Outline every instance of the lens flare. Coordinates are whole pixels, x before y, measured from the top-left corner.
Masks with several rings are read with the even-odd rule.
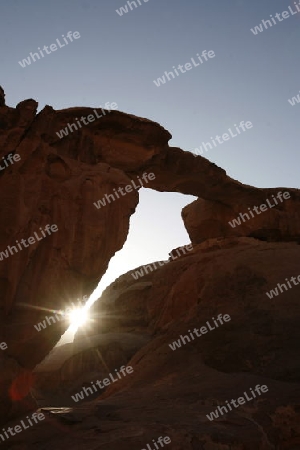
[[[69,313],[69,319],[70,323],[73,328],[78,328],[84,325],[87,321],[88,317],[87,310],[82,308],[78,308],[73,310]]]

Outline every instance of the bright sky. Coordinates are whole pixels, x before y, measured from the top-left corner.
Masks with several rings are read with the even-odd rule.
[[[300,104],[291,107],[288,100],[299,93],[299,42],[300,12],[255,35],[249,30],[277,13],[292,10],[297,11],[293,1],[273,0],[231,0],[226,2],[222,0],[140,0],[141,5],[121,17],[115,10],[125,5],[125,0],[69,0],[35,1],[12,0],[1,3],[1,85],[5,88],[7,104],[13,106],[27,98],[37,99],[41,110],[47,103],[58,109],[76,106],[89,106],[98,107],[108,101],[117,103],[120,110],[151,119],[163,125],[173,136],[170,144],[191,151],[242,121],[252,121],[252,129],[208,151],[205,155],[208,159],[225,169],[229,175],[244,183],[260,187],[299,186],[299,126]],[[180,217],[181,209],[194,198],[172,193],[161,193],[142,189],[140,206],[131,221],[131,228],[127,243],[111,262],[108,272],[102,281],[100,290],[121,274],[138,265],[166,258],[170,250],[190,242]],[[204,50],[214,50],[216,57],[157,88],[153,81],[165,72],[189,62]],[[45,45],[49,46],[58,39],[62,42],[68,31],[78,31],[81,37],[23,68],[17,63]]]

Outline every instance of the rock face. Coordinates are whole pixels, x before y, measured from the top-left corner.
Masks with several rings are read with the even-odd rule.
[[[55,323],[38,333],[33,326],[42,321],[47,313],[63,309],[76,297],[90,294],[107,268],[110,259],[123,245],[128,232],[129,220],[138,202],[138,190],[133,190],[105,207],[96,208],[94,203],[117,188],[127,185],[145,172],[153,170],[156,176],[153,187],[162,190],[196,193],[205,187],[205,181],[200,178],[205,174],[207,185],[212,185],[212,180],[218,179],[221,184],[228,183],[225,172],[201,158],[197,158],[198,170],[195,170],[194,157],[178,149],[170,150],[167,144],[171,135],[159,125],[147,120],[115,111],[108,113],[100,119],[62,138],[57,135],[65,127],[76,122],[76,118],[95,112],[89,108],[74,108],[63,111],[55,111],[48,105],[37,115],[37,104],[33,99],[22,101],[14,109],[5,105],[4,92],[1,90],[0,119],[0,143],[1,157],[19,158],[0,171],[2,218],[0,226],[0,260],[1,316],[1,340],[8,343],[8,350],[0,356],[4,360],[11,357],[19,367],[18,376],[22,377],[44,358],[53,347],[68,326],[65,322]],[[17,242],[33,237],[48,224],[57,226],[57,232],[26,247],[16,246]],[[9,378],[5,381],[5,402],[12,405],[6,384]],[[15,379],[16,375],[14,371],[10,378]],[[243,186],[232,181],[233,186]],[[7,415],[7,407],[2,414]]]
[[[299,277],[298,258],[300,254],[300,246],[296,243],[265,243],[253,238],[222,238],[208,240],[194,247],[192,252],[148,274],[136,282],[131,275],[132,271],[116,280],[92,307],[91,316],[111,318],[107,329],[122,330],[125,325],[127,330],[137,331],[146,328],[152,336],[163,333],[168,335],[170,342],[181,334],[188,335],[187,331],[221,314],[229,314],[231,319],[226,325],[215,327],[215,331],[197,339],[190,345],[199,352],[205,364],[222,372],[250,372],[275,379],[290,382],[300,380],[300,362],[297,357],[300,335],[298,324],[300,308],[298,287],[292,283],[286,284],[288,291],[283,287],[270,298],[266,293],[277,287],[277,283],[287,283],[286,278]],[[135,324],[130,322],[132,317],[139,318]],[[146,285],[143,290],[134,287],[142,284]],[[123,287],[127,281],[127,290]],[[106,328],[104,321],[104,333]]]
[[[264,241],[295,241],[299,242],[300,218],[299,197],[299,191],[295,189],[278,188],[276,189],[264,189],[262,194],[266,197],[262,200],[261,196],[254,195],[251,201],[245,199],[243,195],[234,198],[230,197],[225,201],[219,202],[207,200],[200,198],[184,208],[182,214],[185,226],[193,243],[200,243],[207,239],[213,238],[237,236],[238,237],[255,237]],[[288,198],[282,198],[282,193]]]
[[[32,99],[23,101],[14,108],[6,107],[4,92],[0,89],[0,152],[6,161],[19,157],[0,171],[2,218],[0,225],[0,257],[1,326],[0,340],[7,343],[8,349],[0,352],[2,372],[0,377],[1,397],[0,421],[34,408],[30,388],[51,390],[62,381],[64,388],[78,388],[73,383],[75,373],[83,384],[94,372],[104,377],[103,367],[96,366],[96,350],[104,354],[108,368],[129,361],[134,367],[134,374],[106,390],[96,413],[87,407],[75,438],[71,433],[63,441],[75,447],[80,436],[86,442],[86,432],[91,424],[88,449],[109,443],[110,448],[131,448],[132,443],[141,448],[158,435],[170,433],[174,449],[274,449],[291,449],[298,444],[299,365],[297,361],[299,309],[297,286],[271,300],[265,293],[287,277],[298,275],[296,264],[299,259],[300,192],[294,189],[260,189],[244,185],[228,177],[224,171],[205,159],[168,146],[171,135],[156,123],[116,111],[106,112],[105,116],[73,132],[69,125],[96,112],[90,108],[75,108],[59,111],[47,106],[37,115],[37,103]],[[127,236],[130,218],[138,202],[138,190],[134,189],[107,204],[96,207],[94,203],[146,173],[156,175],[146,186],[157,190],[192,194],[200,198],[184,209],[183,218],[195,250],[136,281],[129,273],[115,282],[93,309],[101,327],[100,345],[98,341],[99,328],[87,330],[94,343],[75,352],[54,370],[52,365],[34,380],[32,371],[45,357],[58,341],[68,325],[65,321],[48,324],[39,332],[33,327],[51,313],[66,308],[73,299],[91,293],[106,270],[110,259],[123,245]],[[269,386],[269,394],[234,411],[233,415],[214,422],[208,421],[206,414],[259,383]],[[174,351],[167,345],[192,327],[205,325],[206,321],[220,313],[231,315],[230,322]],[[289,191],[291,198],[233,228],[227,222],[276,195],[280,191]],[[41,232],[47,224],[55,224],[58,230],[21,249],[21,241]],[[135,336],[111,354],[106,349],[116,341],[117,332]],[[104,411],[112,411],[122,430],[112,438],[109,419],[103,420]],[[42,449],[40,438],[34,436],[28,447]],[[40,428],[45,436],[51,433],[52,419]],[[107,435],[99,437],[96,432],[100,418]],[[59,448],[55,439],[61,439],[59,432],[50,444]],[[28,431],[28,441],[40,430]],[[23,441],[20,434],[13,442]],[[78,334],[77,341],[84,337]]]
[[[5,94],[3,89],[0,85],[0,107],[5,106]]]
[[[254,238],[234,238],[211,239],[195,246],[193,251],[134,281],[131,272],[121,277],[107,289],[91,311],[92,317],[104,319],[103,336],[126,329],[136,333],[146,330],[152,339],[140,348],[128,363],[135,372],[111,386],[95,401],[67,410],[52,411],[51,417],[47,421],[24,436],[11,440],[17,446],[26,443],[27,448],[41,450],[41,437],[54,432],[53,422],[64,429],[51,436],[51,446],[60,449],[62,440],[65,446],[83,448],[98,448],[102,446],[111,450],[141,448],[161,436],[170,436],[174,449],[181,450],[231,449],[244,450],[298,449],[300,442],[299,399],[300,364],[298,354],[300,339],[299,323],[300,311],[298,286],[294,286],[271,298],[265,294],[279,283],[299,274],[300,246],[295,243],[262,242]],[[213,411],[242,396],[246,399],[245,403],[211,421],[207,416]],[[255,398],[249,393],[258,385],[267,386],[268,391]],[[216,326],[212,318],[218,319],[219,314],[228,315],[230,320]],[[101,368],[90,381],[100,380]],[[94,336],[97,326],[89,330],[89,339]],[[190,334],[195,328],[203,335]],[[81,340],[83,334],[77,334],[77,341]],[[55,415],[61,415],[62,419],[54,419]],[[90,447],[84,447],[87,439]]]

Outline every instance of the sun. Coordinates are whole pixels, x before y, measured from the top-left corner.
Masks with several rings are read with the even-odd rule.
[[[78,328],[86,324],[88,317],[87,310],[83,308],[78,308],[74,309],[68,314],[70,323],[73,328]]]

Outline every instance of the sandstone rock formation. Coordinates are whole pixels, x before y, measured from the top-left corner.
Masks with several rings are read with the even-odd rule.
[[[12,441],[16,446],[25,442],[28,448],[42,450],[41,437],[52,432],[50,445],[60,448],[62,438],[66,446],[82,448],[137,449],[145,448],[146,443],[161,435],[171,437],[173,448],[180,450],[233,449],[244,450],[297,449],[300,443],[299,412],[299,381],[300,367],[298,352],[300,340],[299,321],[300,310],[297,286],[270,300],[266,293],[289,274],[297,275],[300,247],[295,243],[270,243],[251,238],[238,238],[209,239],[194,248],[193,252],[167,264],[136,282],[129,273],[121,277],[107,289],[91,310],[94,317],[110,318],[109,326],[103,328],[103,335],[110,334],[108,330],[147,330],[152,339],[140,348],[129,362],[135,370],[131,376],[107,388],[104,394],[92,402],[77,406],[69,410],[52,408],[47,422],[31,431],[26,439],[22,436]],[[266,394],[245,404],[214,421],[209,421],[207,415],[230,400],[238,397],[258,384],[267,386],[269,390]],[[188,330],[198,329],[220,313],[230,315],[231,321],[199,337],[172,351],[169,345],[183,336],[189,336]],[[133,317],[140,317],[140,323],[130,323]],[[55,423],[61,423],[63,429],[58,433]],[[144,288],[133,288],[144,281]],[[90,330],[89,338],[96,331],[96,327]]]
[[[40,428],[10,439],[15,448],[48,448],[40,441],[58,428],[49,445],[59,447],[56,441],[64,434],[64,443],[75,448],[79,439],[83,448],[97,448],[104,443],[107,449],[141,447],[158,435],[169,433],[175,449],[274,449],[291,449],[299,444],[299,365],[297,361],[299,307],[297,287],[271,300],[264,293],[289,276],[298,276],[300,193],[295,188],[261,189],[244,185],[228,177],[224,171],[205,159],[168,146],[171,135],[156,123],[117,111],[107,112],[104,117],[60,139],[56,133],[81,117],[92,113],[92,108],[75,108],[59,111],[47,106],[38,114],[35,100],[25,100],[13,108],[6,106],[2,90],[0,96],[0,157],[18,153],[21,159],[0,172],[2,219],[0,226],[0,254],[23,239],[27,239],[47,224],[56,224],[59,231],[0,260],[1,320],[0,340],[7,343],[8,349],[0,354],[3,369],[0,376],[1,396],[0,421],[34,408],[30,388],[36,384],[31,372],[45,357],[58,341],[68,325],[63,320],[39,332],[33,327],[51,311],[64,310],[73,299],[91,293],[106,270],[110,259],[123,245],[127,236],[130,217],[139,201],[136,189],[99,210],[93,203],[146,172],[154,172],[155,178],[147,186],[160,191],[169,191],[195,195],[200,198],[184,209],[183,217],[195,251],[135,282],[129,273],[110,287],[93,309],[95,314],[104,318],[102,333],[132,333],[140,338],[151,337],[150,342],[138,341],[131,362],[135,369],[133,376],[106,390],[100,402],[73,410],[82,415],[78,425],[67,425],[62,429],[51,417]],[[231,417],[209,423],[205,415],[227,399],[234,398],[257,383],[268,385],[270,393],[263,399],[236,410]],[[191,327],[198,326],[219,312],[233,316],[229,324],[173,352],[167,344]],[[74,366],[80,378],[86,369],[85,360],[95,369],[94,348],[99,348],[97,343],[66,360],[48,383],[73,382]],[[279,190],[290,192],[292,198],[233,229],[227,223],[249,207],[262,204]],[[113,364],[131,358],[132,353],[126,345],[116,359],[106,357]],[[119,423],[120,432],[114,433],[111,418]],[[91,329],[87,337],[98,336],[100,330]],[[72,423],[72,414],[63,414],[65,422]],[[102,353],[112,340],[108,335]],[[39,389],[47,382],[39,377]]]
[[[230,197],[222,202],[206,200],[200,198],[185,207],[182,212],[183,219],[191,240],[194,243],[200,243],[207,239],[213,238],[237,236],[238,237],[255,237],[264,241],[299,241],[300,218],[299,211],[299,191],[295,189],[278,188],[276,189],[263,189],[264,200],[254,195],[251,201],[246,201],[243,195],[238,197]],[[281,202],[274,196],[275,191],[289,194],[290,198]],[[228,223],[238,218],[241,223],[239,226],[234,221],[233,227]],[[260,205],[264,205],[267,209],[262,212],[259,208]],[[253,209],[256,205],[258,214]],[[270,208],[265,200],[269,200]],[[274,204],[277,200],[278,205]],[[276,200],[272,197],[272,193]]]

